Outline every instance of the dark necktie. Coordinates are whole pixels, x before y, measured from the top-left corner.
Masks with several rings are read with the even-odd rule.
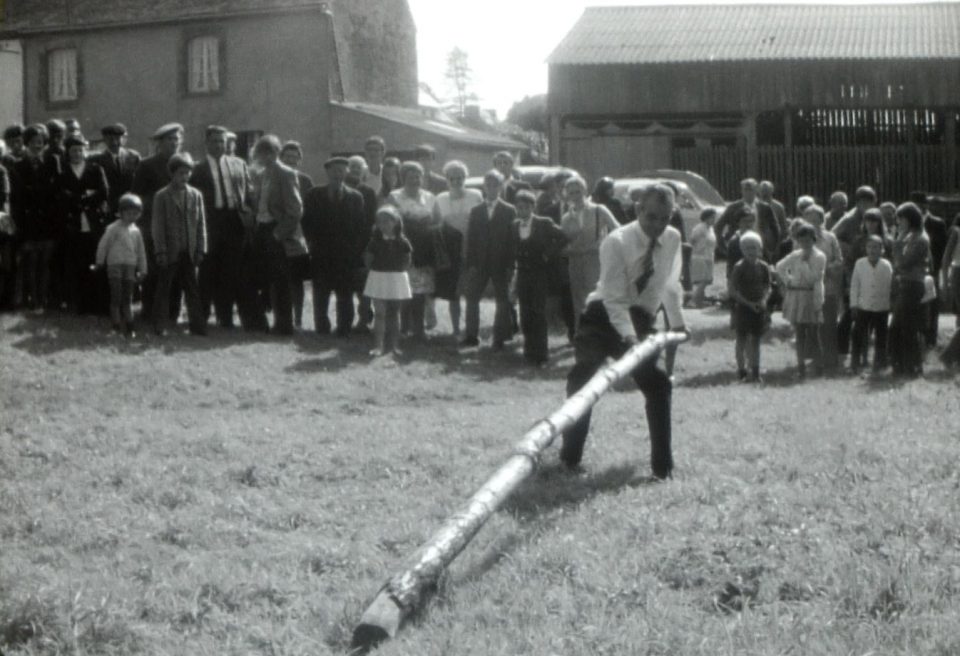
[[[222,209],[229,209],[229,203],[224,173],[222,163],[222,158],[217,160],[217,170],[220,187],[222,202]]]
[[[639,295],[643,294],[654,273],[654,260],[655,250],[659,245],[658,240],[652,240],[649,245],[641,260],[640,273],[635,282],[636,287]]]

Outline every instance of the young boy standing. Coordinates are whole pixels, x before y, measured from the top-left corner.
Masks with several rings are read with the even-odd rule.
[[[852,355],[851,368],[854,373],[859,373],[862,366],[866,365],[869,339],[872,332],[875,340],[873,369],[876,373],[886,367],[888,318],[891,306],[891,290],[893,271],[891,263],[882,257],[884,245],[881,236],[871,234],[866,241],[866,256],[859,258],[855,264],[851,278],[850,305],[853,315]]]
[[[138,196],[129,193],[123,195],[118,202],[119,219],[109,225],[98,243],[94,268],[106,267],[110,290],[110,314],[114,332],[123,332],[126,336],[133,336],[132,311],[131,307],[134,284],[147,273],[147,261],[143,237],[136,223],[142,212],[142,202]]]
[[[743,257],[733,268],[729,282],[731,299],[733,303],[733,323],[736,333],[735,354],[739,379],[742,383],[748,380],[747,365],[750,369],[749,382],[760,382],[760,340],[767,327],[766,305],[771,291],[771,275],[769,265],[761,259],[763,244],[760,235],[752,231],[747,231],[740,236],[738,245]]]

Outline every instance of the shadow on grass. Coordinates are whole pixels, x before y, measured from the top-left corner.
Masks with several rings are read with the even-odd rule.
[[[658,479],[639,473],[635,465],[623,465],[611,467],[602,471],[583,475],[570,472],[563,464],[558,464],[542,468],[536,476],[525,482],[502,507],[503,511],[510,513],[522,521],[538,521],[542,515],[560,507],[573,507],[596,495],[614,493],[628,487],[634,488],[659,483]]]
[[[126,338],[111,332],[109,319],[101,316],[81,316],[58,312],[48,313],[21,313],[6,317],[3,323],[7,332],[21,337],[12,343],[14,347],[40,357],[66,351],[88,351],[114,347],[119,351],[135,354],[151,350],[162,350],[167,352],[200,351],[228,348],[240,343],[255,341],[281,341],[288,338],[281,338],[259,333],[210,327],[208,336],[194,336],[187,333],[185,324],[180,324],[163,337],[155,336],[151,326],[145,322],[135,322],[136,338]]]

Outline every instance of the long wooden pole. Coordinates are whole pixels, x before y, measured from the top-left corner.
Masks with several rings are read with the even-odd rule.
[[[679,344],[687,338],[684,333],[659,333],[634,346],[619,360],[599,370],[583,388],[565,401],[559,409],[533,426],[517,446],[514,453],[481,487],[460,510],[451,515],[437,532],[410,557],[404,570],[388,581],[364,613],[353,634],[353,647],[364,651],[396,635],[405,619],[420,606],[428,592],[434,590],[442,572],[467,545],[489,518],[538,467],[543,453],[557,437],[575,424],[618,381],[629,375],[643,362],[658,355],[668,345]]]

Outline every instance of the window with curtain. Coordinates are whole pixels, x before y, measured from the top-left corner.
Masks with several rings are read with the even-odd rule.
[[[188,92],[197,94],[214,93],[220,91],[220,39],[215,36],[204,36],[189,40],[188,48]]]
[[[77,54],[76,49],[57,49],[48,53],[48,97],[50,102],[66,102],[78,100],[78,77]]]

